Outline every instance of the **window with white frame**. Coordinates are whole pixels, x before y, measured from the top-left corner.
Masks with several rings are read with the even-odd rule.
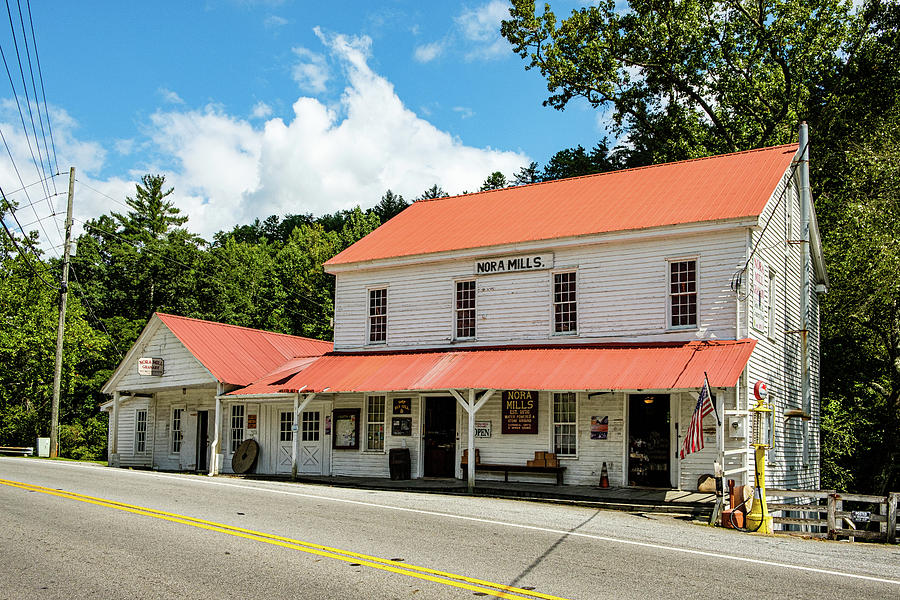
[[[697,325],[697,275],[696,260],[684,260],[680,261],[670,261],[669,266],[669,294],[670,316],[669,325],[674,328],[685,327],[693,327]]]
[[[386,403],[385,396],[368,396],[366,407],[366,450],[384,450],[385,408]]]
[[[231,453],[235,452],[240,445],[244,440],[245,414],[245,409],[244,405],[237,404],[231,406]]]
[[[553,393],[553,442],[554,452],[559,456],[575,456],[577,452],[577,401],[575,392]]]
[[[171,452],[174,454],[180,453],[181,449],[183,436],[182,427],[182,422],[183,408],[172,408],[171,435]]]
[[[577,329],[576,273],[575,271],[559,273],[554,273],[553,307],[554,313],[554,333],[575,333]]]
[[[458,339],[470,339],[475,337],[476,333],[476,280],[456,281],[455,324],[455,337]]]
[[[147,410],[141,409],[135,411],[135,453],[142,453],[146,451],[147,423]]]
[[[369,289],[368,318],[368,333],[369,343],[386,343],[387,314],[387,288]]]
[[[320,437],[320,415],[319,411],[306,411],[302,413],[302,441],[319,441]]]
[[[292,441],[293,437],[293,411],[280,411],[280,436],[279,438],[281,442],[285,442]]]

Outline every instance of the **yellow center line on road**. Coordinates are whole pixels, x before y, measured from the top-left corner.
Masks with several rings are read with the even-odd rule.
[[[177,514],[96,497],[15,481],[0,479],[0,484],[33,492],[37,492],[182,524],[252,540],[320,556],[429,581],[497,597],[510,599],[537,598],[544,600],[565,600],[564,598],[469,577],[405,563],[401,565],[395,561],[270,534]]]

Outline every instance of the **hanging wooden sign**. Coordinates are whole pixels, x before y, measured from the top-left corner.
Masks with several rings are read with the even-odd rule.
[[[502,392],[502,434],[538,434],[538,391],[509,390]]]

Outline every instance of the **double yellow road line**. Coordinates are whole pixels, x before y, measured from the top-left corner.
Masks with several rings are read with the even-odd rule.
[[[368,567],[475,592],[480,594],[509,599],[536,598],[544,600],[566,600],[560,597],[428,568],[321,545],[177,514],[76,493],[8,480],[0,479],[0,484],[33,492],[37,492],[168,521],[269,544],[314,555]]]

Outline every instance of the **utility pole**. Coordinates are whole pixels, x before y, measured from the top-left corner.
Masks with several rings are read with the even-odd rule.
[[[57,336],[53,393],[51,415],[50,450],[50,457],[55,459],[58,455],[58,428],[64,335],[67,298],[73,205],[74,193],[75,168],[70,166],[67,206],[67,212],[65,224],[65,235],[62,278],[60,289],[59,319]]]

